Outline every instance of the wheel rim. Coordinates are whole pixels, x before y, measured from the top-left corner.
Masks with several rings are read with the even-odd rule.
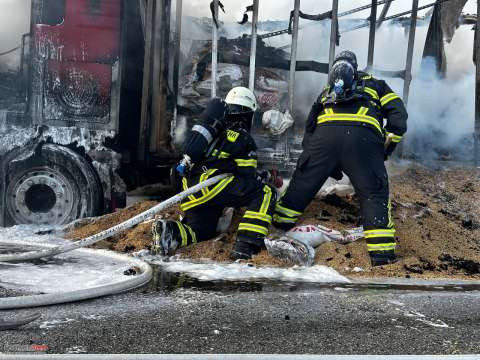
[[[10,184],[8,191],[7,207],[12,217],[16,223],[45,224],[63,224],[70,218],[74,208],[74,196],[75,190],[70,181],[60,173],[52,169],[37,169],[33,170],[28,170]]]

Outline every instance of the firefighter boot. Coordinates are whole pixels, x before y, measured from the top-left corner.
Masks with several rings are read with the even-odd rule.
[[[237,239],[235,246],[230,256],[230,260],[249,260],[255,255],[259,253],[262,247],[263,240],[257,239],[253,239],[240,235]]]
[[[391,264],[395,263],[397,260],[396,256],[394,252],[395,251],[378,251],[376,252],[370,252],[370,257],[372,266],[379,266]]]
[[[181,241],[181,235],[178,227],[176,222],[172,221],[164,220],[158,220],[153,223],[152,228],[153,241],[152,250],[153,253],[162,255],[169,256],[173,255],[180,245]]]

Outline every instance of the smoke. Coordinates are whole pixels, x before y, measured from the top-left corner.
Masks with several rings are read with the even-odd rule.
[[[436,159],[440,158],[470,160],[474,126],[475,69],[472,61],[474,32],[468,27],[464,26],[458,29],[452,42],[446,45],[448,68],[446,78],[441,78],[437,75],[433,61],[421,61],[428,26],[418,27],[414,52],[413,75],[408,106],[409,114],[409,130],[405,139],[406,154],[415,158],[428,159]],[[377,32],[374,68],[385,70],[401,70],[405,68],[408,35],[402,26],[391,24],[383,27]],[[329,21],[323,24],[300,31],[298,59],[312,59],[328,63],[328,54],[330,27]],[[296,115],[304,120],[312,104],[318,96],[327,80],[325,75],[306,73],[296,73]],[[341,46],[336,50],[351,49],[358,55],[360,69],[365,68],[368,49],[368,29],[343,34],[341,38]],[[402,95],[404,82],[400,79],[386,79],[385,79],[395,92]],[[341,28],[350,27],[344,22]]]
[[[30,24],[30,8],[31,0],[0,0],[0,53],[2,53],[17,47],[21,44],[22,35],[29,32]],[[13,70],[17,69],[19,65],[20,55],[20,50],[0,57],[0,71]]]

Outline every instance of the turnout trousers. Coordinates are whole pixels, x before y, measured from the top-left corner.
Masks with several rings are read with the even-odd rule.
[[[370,255],[394,253],[395,247],[395,232],[394,225],[391,215],[391,204],[389,198],[389,190],[388,177],[384,162],[384,139],[372,129],[357,125],[323,125],[317,127],[314,132],[304,142],[304,151],[300,157],[291,181],[287,189],[278,202],[274,214],[274,225],[284,230],[289,230],[294,226],[300,216],[333,171],[339,168],[349,176],[360,202],[362,222]]]
[[[276,193],[272,188],[253,177],[245,177],[233,176],[209,188],[194,195],[181,204],[181,208],[185,213],[185,217],[181,222],[177,222],[182,240],[181,247],[197,242],[208,240],[216,236],[217,224],[225,208],[247,208],[238,227],[237,238],[244,242],[249,242],[259,247],[263,246],[264,238],[268,235],[276,200]],[[184,181],[184,188],[191,184]],[[205,175],[202,180],[206,179]]]

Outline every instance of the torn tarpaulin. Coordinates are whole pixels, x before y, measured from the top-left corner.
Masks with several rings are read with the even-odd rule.
[[[212,1],[210,4],[210,8],[213,20],[215,24],[217,29],[219,28],[218,21],[218,14],[216,14],[215,9],[215,1]],[[225,13],[224,5],[219,1],[218,0],[218,5],[221,10]]]
[[[248,12],[253,12],[254,8],[254,5],[250,5],[249,7],[248,5],[243,16],[243,19],[238,23],[241,25],[242,25],[246,24],[249,20]]]
[[[442,2],[438,1],[435,5],[427,36],[423,57],[423,58],[432,57],[435,59],[437,71],[441,74],[445,75],[447,67],[447,62],[445,52],[444,41],[451,42],[454,34],[459,25],[459,18],[467,0],[450,0],[446,2]]]
[[[303,19],[314,21],[322,21],[328,19],[332,19],[332,11],[330,11],[323,13],[314,15],[306,14],[301,11],[299,11],[299,17]],[[292,30],[294,15],[294,10],[292,10],[290,14],[290,17],[288,31],[289,34],[292,34]],[[337,31],[336,43],[338,47],[339,45],[340,39],[340,35],[338,23],[338,18],[337,20],[337,27],[336,25]]]

